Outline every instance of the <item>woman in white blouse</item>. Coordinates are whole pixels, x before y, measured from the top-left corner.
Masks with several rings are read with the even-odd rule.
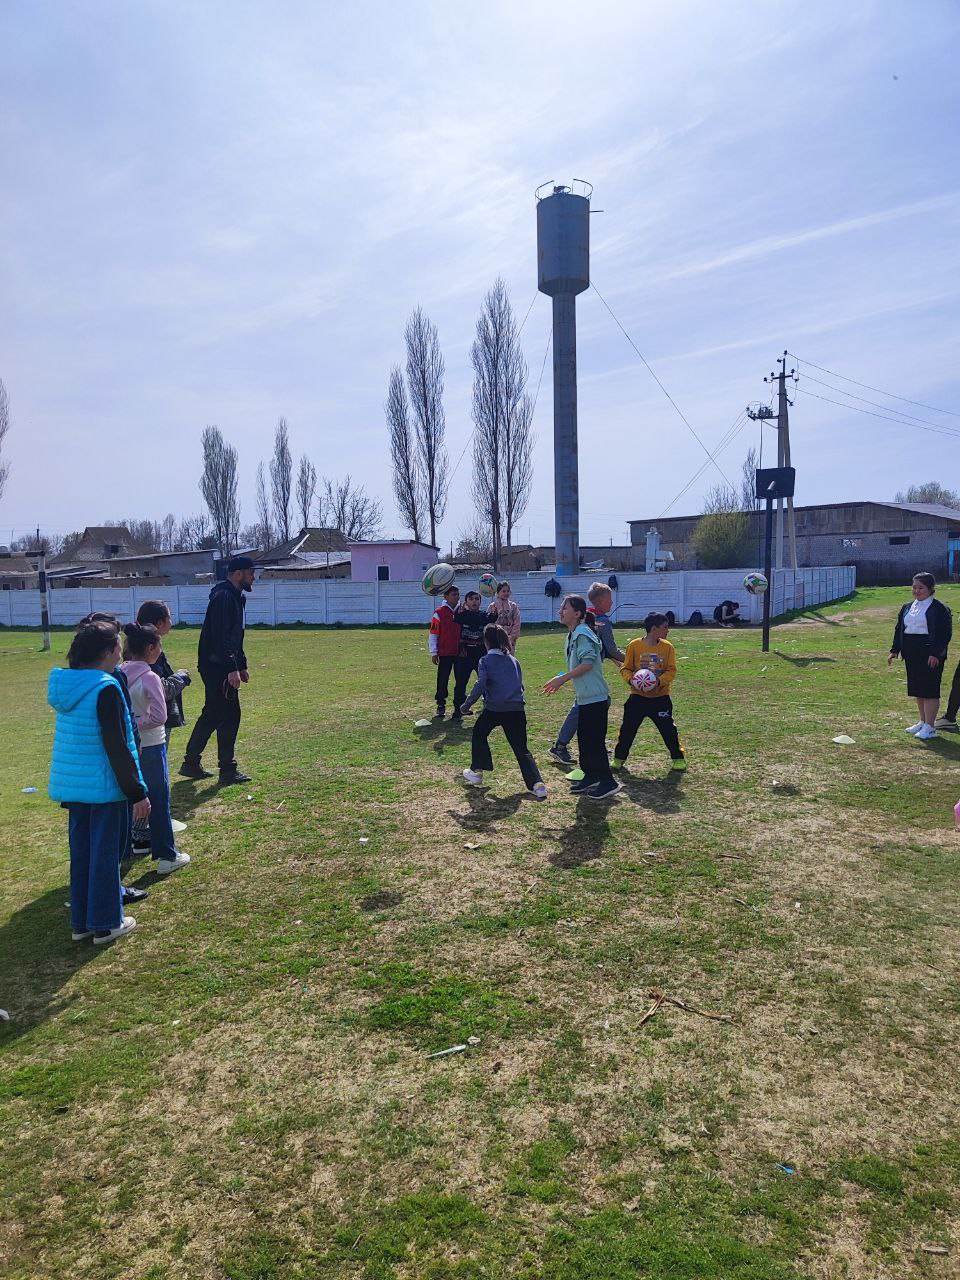
[[[939,736],[934,726],[940,701],[940,685],[952,631],[952,617],[949,609],[934,597],[936,582],[932,573],[918,573],[912,580],[913,601],[900,609],[888,660],[888,666],[898,657],[902,658],[907,669],[907,695],[916,699],[920,720],[905,731],[924,741]]]

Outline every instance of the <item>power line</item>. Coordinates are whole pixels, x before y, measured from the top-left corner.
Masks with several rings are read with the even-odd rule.
[[[724,450],[733,440],[748,420],[746,410],[742,410],[735,421],[727,430],[716,447],[714,454],[698,469],[687,483],[663,510],[657,518],[662,519],[704,472],[711,463],[715,464],[715,456]],[[733,489],[732,484],[727,480],[728,486]]]
[[[947,432],[955,430],[944,424],[935,423],[925,419],[921,419],[904,411],[899,411],[890,407],[846,391],[820,379],[815,378],[808,374],[803,374],[805,380],[812,382],[843,395],[889,413],[898,414],[900,418],[908,419],[915,423],[932,427],[934,430]]]
[[[867,409],[863,409],[858,406],[834,400],[806,390],[802,386],[798,386],[796,390],[806,395],[850,411],[858,412],[900,425],[919,429],[953,438],[960,436],[960,432],[945,426],[941,428],[933,426],[927,426],[898,417],[892,417],[886,414]]]
[[[593,282],[591,286],[612,318],[666,397],[708,458],[709,463],[715,466],[726,483],[732,488],[732,484],[719,466],[703,441],[684,414],[625,329]]]
[[[787,353],[799,363],[808,365],[832,376],[882,395],[921,407],[936,412],[953,416],[960,417],[960,413],[947,409],[943,409],[921,402],[897,395],[858,381],[820,366],[811,361],[806,361],[792,353]]]

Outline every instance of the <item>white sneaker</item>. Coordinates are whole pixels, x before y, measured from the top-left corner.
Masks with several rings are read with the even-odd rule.
[[[539,782],[530,789],[530,794],[539,801],[547,799],[547,788],[543,782]]]
[[[158,875],[163,876],[168,875],[188,865],[191,861],[190,855],[178,851],[174,860],[164,859],[158,860],[156,864],[156,871]]]
[[[94,945],[105,945],[124,936],[130,932],[135,928],[137,923],[135,918],[127,915],[119,926],[100,936],[94,936],[93,941]]]
[[[933,726],[925,723],[918,732],[914,735],[917,740],[926,741],[936,738],[940,735]]]
[[[921,721],[906,728],[904,731],[912,735],[917,735],[924,727],[925,722]]]
[[[465,782],[471,785],[477,786],[482,785],[483,779],[482,772],[467,768],[462,771],[462,776]]]

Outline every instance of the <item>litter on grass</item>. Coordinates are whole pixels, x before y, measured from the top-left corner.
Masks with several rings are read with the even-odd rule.
[[[797,1171],[792,1167],[782,1163],[778,1163],[774,1166],[781,1171],[788,1175],[794,1175]]]
[[[369,842],[369,838],[365,837],[360,837],[358,842],[361,844],[366,844]]]
[[[171,819],[171,824],[174,834],[179,834],[186,830],[186,824],[176,819]]]
[[[478,1045],[480,1041],[479,1037],[474,1036],[470,1036],[465,1043],[455,1045],[443,1050],[426,1055],[428,1059],[434,1059],[464,1052],[469,1048]]]
[[[22,788],[22,794],[37,794],[38,788],[34,786],[30,786]]]
[[[431,721],[428,719],[419,719],[414,722],[414,727],[420,728],[427,727],[431,726]]]
[[[4,1009],[0,1009],[0,1020],[5,1021],[10,1021],[10,1016],[8,1012]]]
[[[845,734],[841,734],[834,737],[832,740],[835,744],[846,745],[855,745],[855,740]]]

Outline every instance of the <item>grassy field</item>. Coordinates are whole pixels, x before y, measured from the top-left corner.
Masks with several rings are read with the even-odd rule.
[[[432,712],[424,635],[413,630],[251,631],[239,759],[256,781],[240,791],[178,780],[173,799],[193,865],[161,883],[141,861],[129,879],[151,889],[133,936],[103,950],[69,940],[65,819],[44,796],[53,718],[45,704],[46,672],[68,647],[63,633],[44,656],[36,633],[0,631],[0,1003],[12,1016],[0,1029],[0,1273],[7,1277],[449,1280],[759,1280],[954,1277],[960,1274],[960,1139],[957,1128],[957,1045],[960,1040],[960,843],[951,812],[960,794],[960,741],[953,735],[920,745],[901,731],[913,718],[901,670],[884,665],[900,591],[870,590],[776,628],[766,656],[758,632],[677,631],[676,715],[691,767],[676,775],[651,725],[640,732],[622,797],[607,809],[571,798],[545,752],[570,699],[535,692],[559,667],[559,632],[522,637],[533,747],[552,792],[544,805],[528,801],[504,740],[494,739],[495,785],[483,795],[460,784],[470,735],[447,724],[416,731],[413,721]],[[178,631],[165,644],[175,665],[193,666],[197,631]],[[428,1058],[473,1036],[467,1053]],[[945,588],[941,598],[960,610],[960,588]]]

